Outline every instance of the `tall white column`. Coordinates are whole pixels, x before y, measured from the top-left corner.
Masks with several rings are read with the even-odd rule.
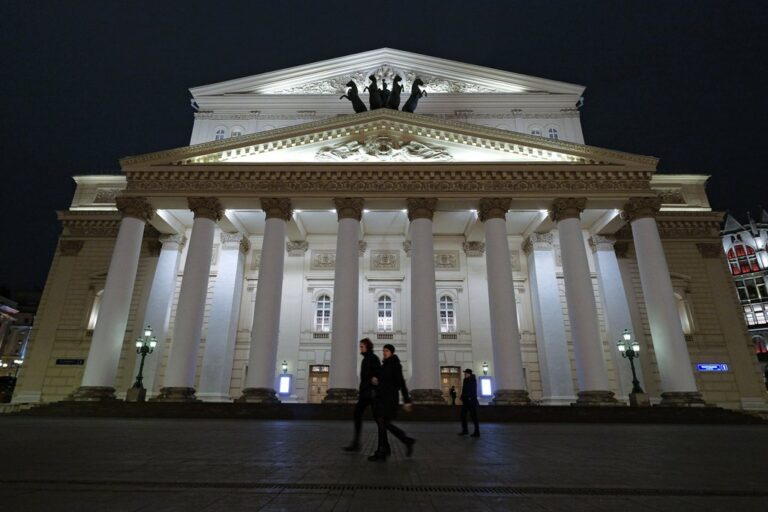
[[[173,338],[170,350],[163,386],[156,400],[170,402],[196,401],[194,384],[208,288],[213,242],[217,221],[221,218],[222,208],[218,199],[209,197],[189,197],[188,202],[189,207],[194,213],[194,218],[175,317]]]
[[[586,198],[559,198],[554,201],[550,213],[557,226],[560,241],[566,298],[571,330],[579,389],[577,405],[605,405],[617,403],[609,387],[598,323],[596,303],[579,216],[585,207]]]
[[[221,232],[220,237],[220,245],[217,268],[217,275],[213,293],[200,378],[200,383],[197,395],[202,401],[226,402],[231,401],[230,386],[239,316],[239,309],[243,286],[244,260],[250,246],[248,239],[241,234]]]
[[[633,334],[634,340],[638,339],[632,324],[628,301],[614,247],[615,238],[592,234],[589,240],[594,256],[593,258],[596,270],[612,358],[618,381],[618,388],[622,396],[627,397],[632,390],[632,374],[630,364],[622,355],[618,349],[616,342],[621,339],[625,328]],[[637,377],[643,386],[642,370],[640,358],[634,360]]]
[[[241,402],[259,402],[274,403],[278,402],[275,391],[275,384],[277,363],[276,359],[279,337],[279,329],[285,254],[286,223],[292,215],[290,200],[286,198],[261,198],[261,206],[266,214],[266,218],[255,303],[252,327],[248,370],[242,396],[236,401]]]
[[[338,229],[335,266],[333,308],[331,340],[331,359],[328,391],[323,403],[351,403],[357,401],[358,387],[356,367],[359,353],[358,344],[359,288],[359,244],[360,222],[362,214],[363,200],[358,198],[334,198],[338,219]]]
[[[445,403],[440,386],[438,340],[438,327],[432,221],[437,199],[431,198],[414,198],[407,200],[411,239],[411,339],[412,375],[410,380],[411,394],[414,401],[418,403]]]
[[[655,197],[632,198],[626,205],[623,214],[631,225],[636,256],[651,334],[662,386],[661,405],[677,406],[700,405],[704,403],[697,388],[689,355],[679,315],[666,259],[654,216],[660,208],[660,200]]]
[[[570,359],[567,346],[564,320],[557,277],[552,233],[534,233],[527,238],[522,248],[526,252],[531,283],[531,292],[540,375],[542,384],[542,403],[546,405],[561,405],[570,404],[576,399],[573,384]]]
[[[151,287],[144,316],[143,326],[150,326],[157,339],[157,345],[152,354],[145,358],[143,370],[143,385],[150,397],[154,396],[155,392],[157,372],[163,357],[166,346],[166,339],[168,331],[172,303],[180,261],[181,250],[186,242],[185,237],[181,234],[174,235],[162,235],[159,240],[162,245]],[[141,360],[141,355],[136,355],[132,376],[137,374]]]
[[[486,266],[488,283],[493,357],[493,366],[491,371],[495,378],[495,390],[493,403],[499,405],[521,405],[530,403],[523,371],[521,347],[521,338],[517,318],[516,303],[506,227],[506,216],[510,203],[510,199],[486,198],[480,201],[479,209],[480,219],[484,224],[486,245]]]
[[[117,207],[123,215],[109,268],[98,316],[86,364],[81,387],[70,395],[71,399],[79,401],[91,401],[114,400],[114,383],[122,349],[140,254],[143,234],[145,225],[154,215],[154,211],[144,198],[134,197],[118,197],[116,201]]]

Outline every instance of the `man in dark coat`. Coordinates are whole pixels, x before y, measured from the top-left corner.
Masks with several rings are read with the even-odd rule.
[[[472,369],[464,369],[465,377],[463,381],[461,394],[460,398],[462,402],[461,411],[462,430],[458,435],[463,436],[468,435],[467,414],[471,415],[474,425],[474,430],[470,437],[480,437],[478,417],[477,383]]]
[[[343,449],[346,451],[356,452],[360,450],[360,439],[362,427],[362,417],[367,407],[373,406],[373,390],[374,388],[373,379],[378,376],[381,367],[381,363],[379,359],[374,353],[373,348],[373,344],[369,338],[360,339],[359,348],[363,359],[361,363],[360,380],[358,400],[353,413],[354,421],[354,437],[352,443]]]
[[[403,377],[402,368],[399,358],[394,353],[396,348],[389,343],[383,346],[383,361],[378,377],[374,377],[373,382],[375,386],[375,397],[373,406],[374,416],[376,420],[378,429],[378,446],[376,452],[369,457],[369,461],[384,461],[391,451],[388,441],[388,431],[406,445],[406,456],[411,457],[415,440],[407,436],[404,431],[391,423],[396,416],[399,404],[399,395],[401,391],[406,410],[410,409],[410,396]]]
[[[449,393],[452,403],[450,404],[454,407],[456,403],[457,393],[455,387],[453,384],[450,388]]]

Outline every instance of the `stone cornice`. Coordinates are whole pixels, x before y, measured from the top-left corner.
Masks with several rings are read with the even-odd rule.
[[[223,214],[223,208],[219,200],[214,197],[188,197],[188,203],[189,209],[193,212],[195,218],[205,218],[217,222],[220,220]]]
[[[349,218],[359,221],[361,220],[364,201],[360,198],[348,198],[334,198],[334,204],[336,209],[338,220]]]
[[[539,151],[567,154],[573,163],[589,164],[606,163],[637,164],[654,169],[658,161],[656,158],[632,154],[541,137],[462,122],[385,109],[330,118],[248,135],[125,158],[120,163],[124,169],[131,166],[180,163],[193,163],[197,160],[218,162],[218,158],[208,159],[212,155],[225,155],[232,151],[237,152],[252,148],[254,152],[284,148],[341,138],[360,130],[360,125],[368,123],[378,130],[390,130],[401,133],[405,130],[415,135],[436,136],[440,139],[465,144],[527,154],[535,159]]]
[[[409,198],[407,201],[408,219],[412,222],[416,219],[425,219],[432,220],[437,203],[437,198]]]
[[[698,240],[705,242],[715,242],[720,243],[720,228],[722,221],[722,212],[662,212],[656,214],[656,221],[660,237],[666,240],[683,240],[687,241]],[[614,234],[617,240],[632,241],[631,225],[627,224]]]
[[[57,216],[63,228],[62,236],[84,238],[91,238],[116,237],[118,233],[121,220],[121,214],[116,211],[103,211],[99,212],[89,211],[58,211]]]
[[[558,198],[553,201],[549,214],[550,217],[555,223],[565,219],[574,218],[578,219],[585,208],[586,204],[586,198],[570,197],[565,198]]]
[[[504,219],[506,218],[506,214],[510,207],[511,199],[507,198],[482,198],[479,203],[479,219],[483,222],[489,219],[495,218]]]
[[[284,198],[261,198],[261,208],[266,214],[266,219],[276,218],[281,219],[287,222],[291,219],[292,209],[290,199]]]
[[[319,194],[335,196],[412,197],[459,195],[466,197],[512,197],[545,195],[549,197],[582,194],[593,196],[597,194],[611,195],[650,194],[650,179],[653,173],[602,167],[581,172],[558,165],[518,166],[468,165],[457,168],[451,164],[371,165],[337,165],[254,166],[227,165],[192,167],[177,167],[127,172],[129,194],[151,194],[185,196],[192,193],[215,193],[219,196],[230,195],[254,195],[296,196]]]

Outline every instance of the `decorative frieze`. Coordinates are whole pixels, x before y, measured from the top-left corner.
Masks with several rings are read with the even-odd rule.
[[[350,218],[359,221],[361,220],[364,201],[362,198],[351,198],[335,198],[333,199],[337,214],[339,220],[346,218]]]
[[[371,252],[370,263],[371,270],[382,271],[400,271],[400,255],[399,251],[378,250]]]
[[[219,200],[214,197],[188,197],[188,207],[194,214],[194,218],[205,218],[217,222],[220,220],[223,214],[223,209]]]
[[[437,202],[437,198],[407,198],[408,219],[412,222],[416,219],[422,218],[432,220]]]
[[[129,217],[136,218],[145,222],[149,222],[154,214],[154,210],[152,207],[144,197],[116,197],[115,201],[118,211],[120,211],[123,217]]]
[[[677,205],[682,204],[686,204],[686,202],[682,192],[679,190],[657,190],[658,195],[660,200],[662,204],[673,204]]]
[[[496,218],[505,219],[511,203],[511,199],[507,198],[482,198],[479,203],[479,217],[482,223],[489,219]]]
[[[313,250],[312,253],[310,267],[311,270],[335,270],[336,256],[335,251],[329,250]]]
[[[460,270],[460,263],[459,251],[436,250],[434,253],[434,263],[436,271],[456,271]]]
[[[374,161],[397,162],[428,161],[449,161],[454,159],[445,147],[421,142],[413,140],[406,142],[401,141],[393,137],[382,135],[372,135],[361,142],[357,140],[344,141],[318,150],[314,157],[320,161],[335,161],[358,162]]]
[[[266,214],[266,219],[275,218],[281,219],[287,222],[291,219],[292,211],[290,199],[286,198],[261,198],[260,200],[262,209]]]
[[[59,250],[62,256],[77,256],[82,249],[84,245],[84,240],[75,240],[61,239],[59,243]]]
[[[614,237],[612,237],[601,235],[591,235],[588,240],[590,247],[593,252],[601,251],[613,251],[616,240]]]
[[[121,193],[123,189],[121,188],[97,188],[93,202],[95,204],[115,204],[116,196]]]
[[[552,250],[554,237],[552,233],[533,233],[525,239],[522,248],[525,254],[527,255],[534,250]]]
[[[704,212],[703,215],[711,218],[701,218],[702,212],[660,212],[656,218],[657,227],[661,239],[689,240],[702,239],[720,240],[720,218],[709,212]],[[633,240],[631,226],[627,224],[615,233],[616,238],[622,240]]]
[[[578,197],[570,197],[566,198],[558,198],[554,200],[549,211],[549,216],[555,223],[565,219],[574,218],[578,219],[585,208],[586,204],[586,198]]]
[[[464,250],[467,257],[481,257],[484,255],[485,247],[485,243],[477,241],[468,241],[461,244]]]
[[[247,237],[246,237],[240,233],[231,233],[221,232],[220,237],[222,249],[238,249],[245,254],[250,250],[250,243]]]
[[[288,241],[286,244],[286,250],[289,256],[303,256],[307,251],[309,247],[309,243],[306,241]]]
[[[113,238],[117,236],[120,224],[120,214],[114,211],[104,212],[74,211],[61,211],[56,213],[62,225],[64,235],[73,237],[94,238]]]
[[[621,212],[621,218],[630,222],[642,218],[650,217],[655,218],[660,209],[662,202],[659,197],[636,197],[630,199]]]

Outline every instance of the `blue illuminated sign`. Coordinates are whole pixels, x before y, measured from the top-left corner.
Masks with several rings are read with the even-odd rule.
[[[724,363],[702,363],[697,365],[697,370],[701,372],[728,372],[728,365]]]

